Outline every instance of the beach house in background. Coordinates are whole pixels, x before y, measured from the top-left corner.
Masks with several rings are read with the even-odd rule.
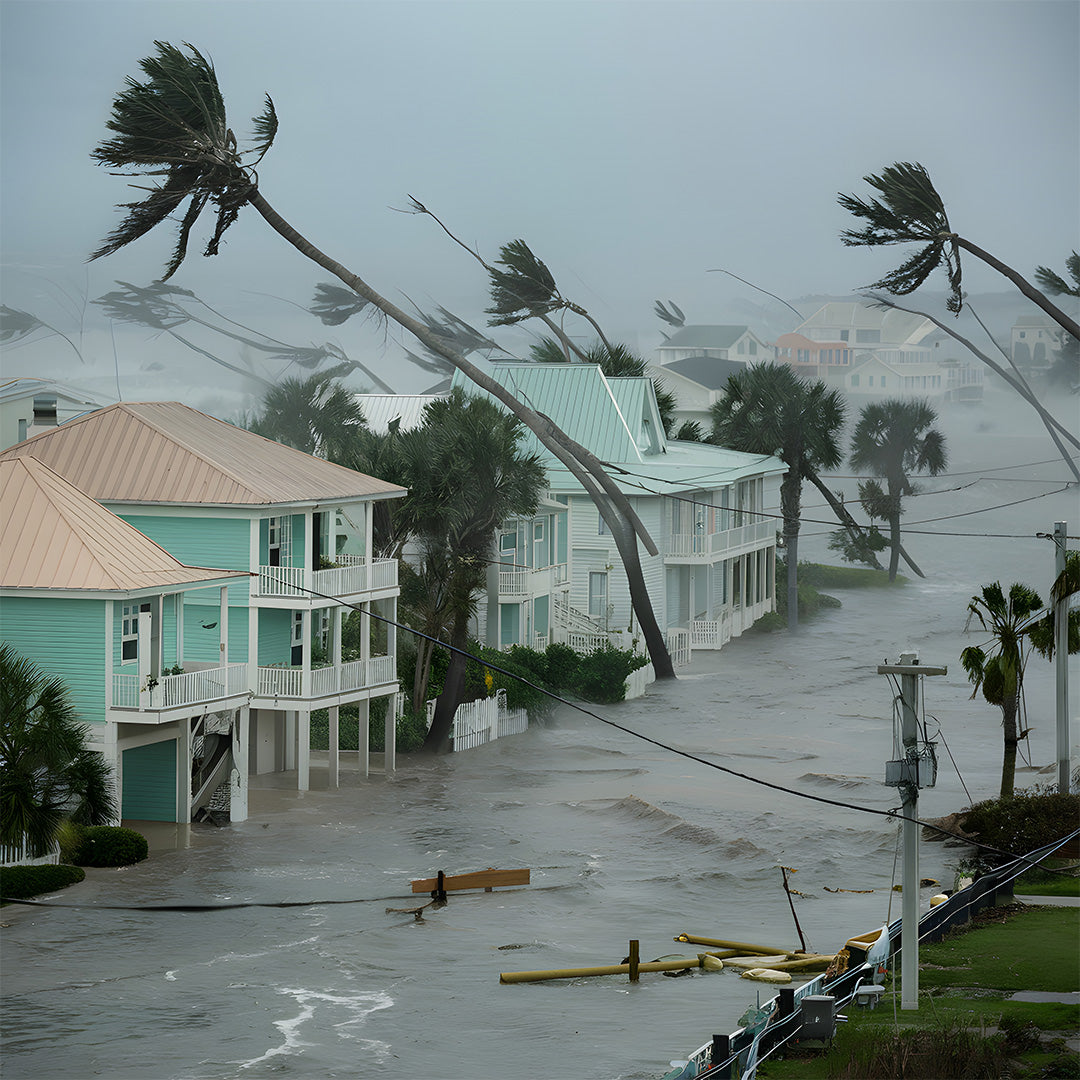
[[[88,391],[49,380],[27,377],[0,380],[0,450],[87,412],[103,407],[107,402]]]
[[[208,566],[244,576],[232,582],[224,599],[207,589],[185,591],[182,601],[169,600],[165,589],[122,606],[114,617],[123,641],[112,679],[110,720],[121,707],[156,713],[165,702],[189,704],[199,665],[215,660],[217,668],[242,670],[250,726],[245,767],[252,773],[297,769],[300,789],[309,786],[311,711],[329,709],[331,734],[330,783],[337,783],[337,709],[348,702],[359,705],[363,768],[370,704],[397,695],[395,627],[377,618],[396,619],[397,561],[372,557],[372,516],[377,502],[406,494],[403,489],[275,443],[174,402],[111,405],[38,435],[1,453],[0,461],[35,458],[189,566]],[[5,618],[4,633],[18,648],[18,629]],[[150,655],[138,636],[146,623]],[[393,707],[386,708],[388,727],[394,723]],[[177,633],[183,646],[170,645]]]
[[[5,458],[0,467],[0,637],[16,651],[65,684],[80,719],[88,724],[88,747],[101,753],[114,769],[123,818],[188,821],[224,784],[233,821],[247,817],[247,740],[250,693],[246,662],[229,656],[222,612],[229,610],[229,591],[246,585],[246,574],[186,566],[32,456]],[[212,633],[189,619],[194,612],[217,612]]]
[[[778,336],[775,357],[806,377],[824,380],[840,387],[853,399],[913,396],[941,403],[971,403],[983,399],[983,369],[961,346],[924,316],[855,302],[827,302],[791,333]]]

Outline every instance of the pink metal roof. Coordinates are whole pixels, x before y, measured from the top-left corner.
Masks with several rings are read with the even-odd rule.
[[[233,506],[321,502],[327,500],[397,497],[406,493],[404,489],[279,444],[173,401],[145,403],[118,403],[66,423],[7,449],[0,458],[31,456],[42,461],[94,499],[106,502],[220,505]]]
[[[66,481],[42,463],[30,457],[12,457],[0,462],[0,588],[105,591],[128,591],[237,577],[235,572],[186,567],[147,537]]]

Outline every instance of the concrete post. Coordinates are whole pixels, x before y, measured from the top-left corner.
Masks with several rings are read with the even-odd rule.
[[[1056,739],[1059,793],[1068,794],[1070,790],[1070,739],[1068,677],[1068,627],[1069,597],[1062,597],[1055,607],[1056,717]],[[1056,522],[1054,534],[1055,546],[1055,581],[1065,571],[1067,546],[1067,522]]]

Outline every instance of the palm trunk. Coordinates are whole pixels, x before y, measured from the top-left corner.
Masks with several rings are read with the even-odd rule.
[[[1000,798],[1008,798],[1013,794],[1018,743],[1018,734],[1016,718],[1018,704],[1014,701],[1002,706],[1003,718],[1003,732],[1004,746]]]
[[[950,238],[960,247],[986,263],[1009,279],[1024,295],[1044,311],[1055,322],[1076,339],[1080,339],[1080,324],[1066,314],[1014,269],[1005,264],[989,253],[956,234],[950,234]]]
[[[450,752],[454,717],[463,695],[467,661],[464,649],[468,646],[467,622],[456,618],[451,643],[455,648],[452,652],[442,692],[437,699],[432,723],[421,749],[425,753],[442,754]]]
[[[889,578],[890,582],[895,581],[899,564],[901,544],[900,512],[890,513],[889,519],[890,535],[890,549]]]
[[[783,517],[783,530],[787,571],[787,619],[789,631],[795,633],[798,628],[798,539],[800,526],[801,476],[796,475],[793,468],[789,468],[783,479],[781,486],[781,506]]]
[[[450,362],[473,382],[505,405],[571,473],[588,492],[599,486],[618,510],[620,518],[640,539],[651,555],[658,555],[658,550],[623,493],[605,472],[594,455],[568,437],[549,418],[541,416],[520,402],[509,391],[454,350],[420,321],[407,314],[378,293],[359,277],[318,249],[281,217],[256,189],[249,201],[272,228],[302,254],[326,270],[415,336],[427,347]],[[674,669],[645,585],[635,547],[634,558],[624,562],[635,612],[643,632],[657,678],[674,678]],[[620,546],[620,555],[627,556]]]

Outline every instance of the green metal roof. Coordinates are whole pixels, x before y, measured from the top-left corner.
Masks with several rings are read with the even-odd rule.
[[[705,348],[716,349],[729,348],[750,329],[745,325],[690,325],[682,328],[668,338],[659,348]]]
[[[628,495],[661,494],[727,485],[750,474],[785,472],[786,466],[778,458],[743,453],[712,445],[668,440],[662,430],[651,378],[606,378],[598,366],[589,364],[554,364],[506,363],[486,366],[485,371],[535,410],[548,416],[570,436],[612,467],[611,475]],[[550,491],[579,493],[582,489],[569,473],[530,432],[522,444],[526,451],[539,454],[545,463]],[[458,372],[452,382],[473,394],[486,394]]]

